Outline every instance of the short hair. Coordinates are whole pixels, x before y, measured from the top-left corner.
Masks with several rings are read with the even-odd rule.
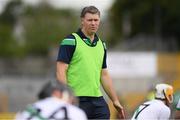
[[[89,6],[85,7],[82,9],[80,17],[82,18],[87,14],[85,13],[98,14],[100,17],[100,13],[99,9],[94,6]]]
[[[51,96],[54,90],[57,90],[61,92],[67,91],[70,96],[73,96],[73,92],[72,91],[68,86],[57,80],[53,81],[49,81],[43,85],[43,86],[38,94],[38,99],[43,99]]]

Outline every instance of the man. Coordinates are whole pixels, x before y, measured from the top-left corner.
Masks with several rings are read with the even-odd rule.
[[[100,11],[94,6],[89,6],[82,9],[81,15],[81,28],[75,33],[73,33],[65,38],[62,42],[59,51],[57,61],[57,80],[61,81],[71,87],[75,94],[79,99],[80,108],[82,108],[86,113],[89,119],[109,119],[110,115],[108,106],[104,99],[100,90],[100,86],[101,84],[105,91],[112,101],[115,107],[124,119],[124,113],[123,108],[120,103],[113,87],[112,80],[108,72],[106,62],[106,48],[103,42],[99,38],[96,33],[99,27],[100,21]]]
[[[135,112],[132,118],[132,120],[168,120],[170,117],[170,110],[169,106],[173,101],[173,87],[167,84],[157,84],[156,86],[155,99],[150,101],[144,102],[146,103],[141,104]]]
[[[176,107],[175,118],[176,119],[180,119],[180,98]]]
[[[27,106],[26,110],[21,113],[18,113],[16,117],[16,120],[61,120],[65,119],[78,120],[87,120],[87,118],[84,112],[76,106],[72,105],[73,95],[71,91],[63,84],[58,81],[57,83],[52,83],[50,82],[45,85],[42,90],[45,90],[45,92],[41,91],[40,94],[40,100],[35,103],[31,105]],[[51,95],[51,96],[48,95],[52,94]],[[42,95],[43,93],[43,97]]]
[[[52,91],[51,88],[52,90],[52,82],[49,82],[45,84],[39,92],[37,96],[39,100],[46,99],[44,98],[51,97],[52,92],[51,94]],[[69,98],[68,96],[68,102],[71,104],[78,106],[78,102],[79,102],[77,98],[77,97],[74,96],[74,94],[71,89],[67,88],[66,90],[68,93]]]

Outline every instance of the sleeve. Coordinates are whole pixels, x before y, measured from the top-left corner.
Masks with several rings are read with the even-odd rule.
[[[76,41],[73,35],[72,34],[66,37],[66,38],[62,40],[61,45],[60,43],[57,59],[57,61],[65,62],[65,63],[69,64],[72,58],[73,54],[75,50],[76,45]]]
[[[69,118],[75,120],[88,120],[86,115],[84,111],[81,109],[75,106],[70,105],[72,106],[70,107],[69,108]]]
[[[103,60],[102,69],[108,68],[107,67],[107,62],[106,64],[107,54],[106,45],[104,41],[102,41],[104,49],[104,56]]]
[[[78,116],[80,116],[76,119],[79,120],[87,120],[87,118],[86,114],[82,111]]]

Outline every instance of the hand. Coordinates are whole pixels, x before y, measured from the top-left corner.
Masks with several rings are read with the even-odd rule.
[[[118,115],[120,118],[121,119],[125,119],[125,115],[124,110],[119,101],[114,101],[113,104],[117,111],[118,111]]]

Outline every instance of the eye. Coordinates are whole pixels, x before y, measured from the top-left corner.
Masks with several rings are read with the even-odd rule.
[[[95,19],[93,20],[97,22],[98,20],[99,19]]]

